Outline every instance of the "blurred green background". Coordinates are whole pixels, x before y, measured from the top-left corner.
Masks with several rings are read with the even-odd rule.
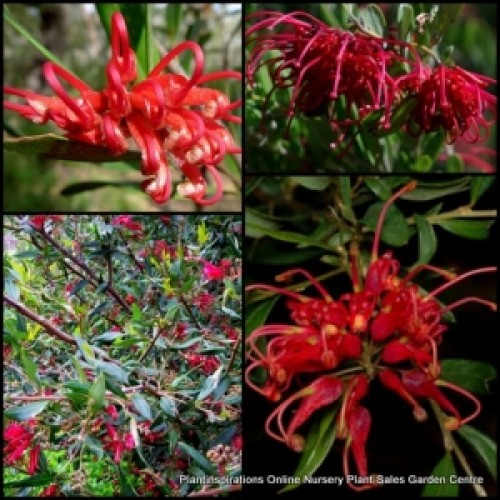
[[[174,197],[167,204],[157,205],[137,187],[107,187],[70,196],[60,195],[63,188],[76,182],[93,181],[141,181],[145,178],[139,173],[139,164],[119,162],[100,164],[43,159],[35,155],[25,155],[4,150],[3,192],[4,196],[4,210],[9,211],[157,211],[241,211],[241,196],[240,155],[227,155],[219,167],[223,172],[225,194],[218,204],[201,208],[190,200]],[[67,68],[95,89],[100,90],[105,84],[104,68],[109,58],[109,44],[94,4],[5,4],[11,16],[33,36],[58,57]],[[227,69],[241,71],[241,4],[208,4],[149,4],[155,41],[162,57],[177,44],[186,39],[197,41],[205,52],[205,73]],[[31,90],[46,95],[54,94],[45,82],[41,70],[45,57],[23,36],[6,21],[4,9],[4,85]],[[62,131],[53,125],[36,125],[8,110],[4,115],[4,138]],[[241,82],[229,80],[210,82],[207,86],[228,92],[232,101],[241,97]],[[175,61],[188,75],[191,71],[192,55],[188,52]],[[230,124],[230,129],[237,143],[241,145],[241,126]],[[174,181],[180,180],[177,170],[173,167]]]

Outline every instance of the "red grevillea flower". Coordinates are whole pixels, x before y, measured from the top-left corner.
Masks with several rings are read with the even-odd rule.
[[[112,14],[111,31],[111,58],[106,67],[107,85],[101,92],[95,91],[73,74],[53,62],[45,62],[43,69],[44,76],[58,97],[46,97],[27,90],[4,86],[4,93],[23,98],[23,103],[4,101],[4,108],[15,111],[36,123],[51,121],[66,131],[66,136],[72,139],[105,147],[118,156],[128,149],[127,139],[131,137],[142,152],[141,170],[148,178],[143,184],[143,188],[156,203],[164,203],[169,200],[172,191],[171,162],[185,175],[185,181],[178,186],[179,193],[203,205],[216,203],[223,194],[222,180],[216,167],[223,159],[226,153],[240,152],[224,122],[241,122],[240,118],[229,113],[241,105],[241,100],[231,103],[225,93],[202,86],[214,80],[241,79],[240,73],[233,71],[220,71],[204,75],[204,55],[200,46],[192,41],[182,42],[165,55],[144,80],[137,84],[136,56],[130,46],[126,24],[120,11]],[[194,56],[195,68],[190,78],[174,73],[165,73],[164,70],[177,56],[189,50]],[[207,184],[202,169],[203,165],[215,181],[216,191],[212,197],[205,197]],[[62,85],[61,79],[80,94],[77,98],[70,96]]]
[[[304,440],[298,429],[319,409],[338,404],[336,436],[345,441],[343,461],[345,475],[350,475],[352,459],[360,476],[368,476],[366,448],[371,426],[370,411],[360,404],[368,392],[372,378],[378,377],[385,387],[398,395],[411,406],[416,420],[421,421],[428,417],[420,401],[426,399],[435,401],[446,415],[445,426],[453,430],[475,418],[480,410],[480,402],[468,391],[441,379],[438,346],[446,329],[443,318],[446,313],[466,303],[475,302],[496,310],[496,303],[476,297],[466,297],[446,306],[441,305],[435,297],[470,276],[497,271],[494,266],[475,269],[458,276],[428,264],[416,266],[403,277],[399,276],[400,264],[389,251],[379,257],[378,251],[383,224],[388,208],[399,197],[415,188],[417,182],[411,182],[392,195],[382,207],[374,237],[370,263],[363,279],[359,272],[357,245],[351,248],[350,271],[353,291],[342,295],[336,301],[313,276],[303,269],[292,269],[275,277],[279,283],[298,275],[305,277],[319,292],[320,297],[312,297],[283,288],[265,284],[249,285],[246,291],[263,290],[276,292],[287,298],[286,306],[290,311],[291,324],[271,324],[258,327],[248,336],[246,353],[248,359],[245,378],[247,384],[272,402],[283,400],[271,413],[265,423],[266,433],[298,452],[303,449]],[[431,292],[425,292],[410,281],[423,270],[431,270],[446,281]],[[463,396],[474,404],[475,410],[464,418],[443,389]],[[256,369],[263,369],[268,377],[262,385],[255,384],[251,376]],[[374,483],[359,485],[349,482],[349,486],[357,491],[375,487]],[[265,348],[261,348],[261,340],[266,340]]]
[[[407,127],[409,134],[417,135],[423,132],[432,132],[442,128],[446,133],[446,139],[448,143],[454,143],[459,136],[469,143],[473,143],[487,139],[491,123],[485,119],[484,113],[490,110],[496,118],[496,97],[486,92],[485,88],[496,81],[488,77],[467,71],[457,66],[449,67],[438,65],[428,77],[420,85],[416,94],[417,104],[411,113]]]
[[[116,226],[120,226],[125,228],[131,231],[138,232],[142,232],[143,228],[142,224],[138,222],[133,220],[131,215],[121,215],[114,217],[111,221],[111,225]]]
[[[37,229],[40,231],[44,231],[45,229],[45,225],[46,221],[50,220],[54,222],[59,222],[63,221],[63,220],[62,216],[56,215],[37,215],[29,218],[30,223]]]
[[[298,112],[309,113],[321,110],[328,114],[332,128],[339,135],[332,148],[343,140],[348,129],[359,124],[369,113],[374,119],[373,129],[390,129],[393,113],[404,100],[415,98],[416,102],[405,129],[412,135],[432,132],[442,128],[447,134],[448,144],[462,136],[469,143],[487,138],[490,124],[483,115],[488,109],[496,120],[496,98],[484,89],[496,80],[467,71],[457,66],[449,67],[440,64],[433,68],[423,64],[415,45],[400,40],[378,37],[359,29],[353,32],[331,27],[307,13],[298,11],[285,14],[272,11],[260,11],[247,16],[253,23],[246,32],[246,41],[253,46],[245,68],[248,85],[253,85],[256,72],[266,65],[273,85],[264,102],[267,107],[271,93],[278,89],[292,89],[287,115],[289,119],[285,132],[287,137],[292,119]]]
[[[313,111],[326,104],[336,103],[341,96],[345,97],[348,118],[337,116],[335,106],[329,111],[332,127],[341,130],[354,124],[373,111],[383,110],[379,123],[382,128],[390,128],[390,114],[393,106],[399,98],[399,90],[389,71],[396,62],[403,61],[413,68],[421,64],[418,55],[412,47],[396,40],[378,38],[367,34],[355,33],[330,27],[305,12],[294,12],[287,14],[263,11],[252,14],[248,19],[261,18],[246,31],[247,43],[255,43],[247,64],[246,74],[248,83],[252,84],[255,73],[262,65],[267,65],[274,85],[273,90],[277,88],[293,88],[288,114],[291,119],[297,111],[308,112]],[[413,58],[403,58],[393,49],[401,45],[407,46]],[[266,60],[265,55],[272,50],[278,51],[278,55]]]
[[[224,278],[227,265],[222,265],[222,264],[218,266],[211,263],[207,261],[203,261],[203,265],[202,274],[205,279],[209,281],[216,281],[221,280]]]
[[[105,444],[103,448],[114,453],[113,461],[118,464],[121,460],[123,453],[127,450],[131,450],[135,448],[136,444],[134,439],[132,435],[128,433],[120,437],[112,425],[108,423],[105,424],[107,433],[104,437]]]

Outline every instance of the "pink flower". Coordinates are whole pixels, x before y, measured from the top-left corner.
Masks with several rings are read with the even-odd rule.
[[[143,227],[141,223],[132,220],[132,215],[120,215],[113,218],[111,222],[111,225],[124,227],[130,231],[141,232],[143,231]]]
[[[210,281],[215,280],[221,280],[224,278],[226,266],[217,266],[207,261],[204,261],[204,265],[202,271],[203,276],[206,280]]]

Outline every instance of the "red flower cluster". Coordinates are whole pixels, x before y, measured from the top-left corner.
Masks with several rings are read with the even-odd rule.
[[[216,265],[204,260],[202,260],[203,265],[202,274],[204,278],[208,281],[219,281],[223,279],[226,273],[226,270],[231,266],[231,262],[224,258],[218,265]]]
[[[111,221],[111,225],[116,226],[123,227],[133,232],[142,233],[143,229],[143,225],[137,221],[133,221],[132,215],[121,215],[114,217]]]
[[[449,144],[461,136],[470,143],[480,140],[479,128],[483,127],[486,137],[490,125],[483,116],[486,110],[496,111],[496,98],[484,89],[495,80],[455,67],[436,66],[433,70],[424,65],[413,45],[390,38],[379,38],[367,33],[353,32],[332,28],[305,12],[282,13],[264,10],[250,15],[249,19],[258,19],[246,32],[247,43],[255,44],[247,62],[246,75],[248,83],[252,84],[256,70],[267,64],[273,84],[273,91],[278,88],[293,88],[288,111],[289,120],[286,133],[296,112],[311,112],[330,104],[328,111],[332,128],[339,133],[339,142],[343,139],[346,129],[361,122],[368,114],[378,111],[380,115],[376,124],[381,130],[391,128],[392,113],[401,102],[412,97],[417,101],[406,127],[411,135],[442,129],[446,131]],[[340,97],[345,98],[345,110],[339,110]],[[278,55],[265,59],[269,51],[277,51]],[[408,67],[407,73],[401,75],[401,68]]]
[[[215,301],[215,297],[208,292],[202,291],[193,297],[192,301],[193,305],[197,306],[201,312],[206,313],[213,305]]]
[[[72,139],[108,148],[116,155],[123,154],[128,148],[127,138],[132,137],[142,152],[141,172],[149,177],[143,184],[143,189],[158,203],[165,203],[171,197],[172,185],[168,158],[172,158],[188,180],[178,186],[179,193],[201,204],[214,204],[221,198],[223,190],[222,181],[216,167],[223,159],[226,153],[240,152],[231,135],[222,122],[241,122],[240,118],[232,115],[230,111],[240,106],[241,100],[231,103],[225,93],[201,86],[207,82],[230,78],[241,79],[240,73],[233,71],[222,71],[204,75],[204,55],[200,46],[192,41],[185,41],[175,47],[166,55],[141,83],[133,84],[137,77],[136,56],[130,46],[126,24],[120,11],[112,15],[111,58],[106,67],[107,86],[100,92],[95,91],[69,71],[51,62],[45,62],[43,69],[44,76],[58,97],[47,97],[30,91],[4,86],[4,93],[22,97],[26,102],[21,104],[4,100],[4,107],[17,112],[36,123],[51,121],[67,132],[66,136]],[[163,73],[164,68],[185,51],[192,51],[195,61],[195,69],[190,79],[180,75]],[[206,182],[201,168],[204,164],[216,183],[216,192],[211,198],[205,198]],[[80,93],[78,98],[71,97],[61,83],[60,78]]]
[[[480,410],[480,402],[466,390],[440,379],[440,366],[437,347],[446,328],[442,318],[446,313],[467,302],[476,302],[496,309],[495,303],[475,297],[463,298],[447,306],[440,305],[435,296],[472,275],[497,271],[495,267],[480,268],[458,276],[430,265],[419,265],[402,278],[398,277],[399,263],[389,251],[379,258],[378,247],[385,214],[395,199],[414,188],[416,183],[412,181],[388,199],[381,211],[373,242],[372,259],[362,283],[358,269],[356,247],[351,253],[351,276],[353,291],[334,300],[320,283],[304,269],[293,269],[276,277],[277,281],[285,281],[297,274],[305,276],[319,291],[321,298],[313,298],[285,289],[263,284],[248,285],[247,290],[269,290],[286,296],[292,324],[272,324],[259,327],[250,334],[247,341],[248,365],[245,372],[247,385],[274,402],[279,402],[296,383],[303,387],[285,398],[268,417],[265,427],[268,434],[296,451],[303,450],[304,439],[297,431],[315,411],[340,400],[336,430],[337,438],[345,440],[343,465],[345,473],[349,475],[351,454],[360,476],[368,476],[365,446],[371,426],[370,412],[361,403],[373,378],[378,377],[384,386],[393,391],[412,406],[415,418],[421,422],[427,415],[419,400],[426,398],[434,400],[448,416],[445,424],[448,429],[455,429],[476,417]],[[426,293],[410,281],[422,270],[433,270],[447,281],[432,292]],[[440,388],[445,387],[461,394],[474,403],[475,411],[464,418]],[[262,387],[252,383],[252,374],[257,367],[267,371],[267,379]],[[298,401],[298,406],[286,425],[283,416]],[[268,339],[264,353],[257,345],[262,338]],[[317,377],[304,387],[304,374]],[[362,486],[350,485],[353,489],[365,489],[375,486],[370,483]]]
[[[218,367],[220,363],[217,357],[215,356],[206,355],[194,353],[189,353],[185,355],[187,361],[190,368],[198,367],[202,370],[205,375],[209,375],[213,373]]]
[[[13,465],[24,455],[25,451],[33,445],[34,431],[36,422],[33,418],[27,422],[22,424],[15,422],[10,423],[4,430],[3,438],[6,443],[4,450],[4,464],[9,465]],[[37,471],[41,449],[40,445],[36,444],[31,449],[29,455],[29,460],[27,474],[32,475]]]
[[[135,448],[136,444],[132,434],[127,433],[123,436],[119,436],[117,432],[111,424],[107,423],[105,424],[107,432],[103,439],[104,441],[104,449],[113,453],[114,454],[113,459],[115,463],[119,463],[121,461],[123,453],[127,450],[131,450]]]
[[[46,221],[61,222],[63,221],[63,217],[59,215],[37,215],[29,218],[30,224],[36,228],[36,229],[40,231],[44,231],[45,229],[45,225]]]

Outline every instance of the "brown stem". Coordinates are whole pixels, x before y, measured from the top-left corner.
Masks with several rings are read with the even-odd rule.
[[[139,359],[139,363],[142,362],[143,358],[144,360],[150,352],[154,346],[162,331],[162,329],[157,326],[158,330],[154,336],[150,344],[144,353]]]
[[[71,336],[67,334],[55,326],[49,321],[39,315],[21,303],[4,295],[3,298],[4,302],[6,303],[28,318],[44,327],[47,332],[51,335],[57,337],[65,342],[73,345],[77,345],[76,340]]]
[[[226,370],[226,374],[229,374],[236,357],[236,354],[240,345],[242,336],[240,332],[233,346],[232,350],[227,366]]]
[[[201,326],[195,317],[184,297],[180,292],[178,296],[179,301],[182,303],[191,319],[198,329],[201,330]]]
[[[98,283],[100,282],[98,277],[86,264],[75,257],[65,249],[61,246],[49,235],[45,231],[41,231],[36,228],[32,226],[35,230],[55,248],[71,261],[77,266],[84,270],[88,275]],[[109,293],[129,314],[131,311],[130,307],[127,303],[123,298],[119,296],[115,289],[109,284],[106,288],[106,293]]]
[[[118,228],[118,233],[120,237],[126,248],[129,255],[134,262],[136,266],[141,274],[143,271],[143,267],[142,269],[141,265],[130,248],[126,239],[123,234],[122,230]]]

